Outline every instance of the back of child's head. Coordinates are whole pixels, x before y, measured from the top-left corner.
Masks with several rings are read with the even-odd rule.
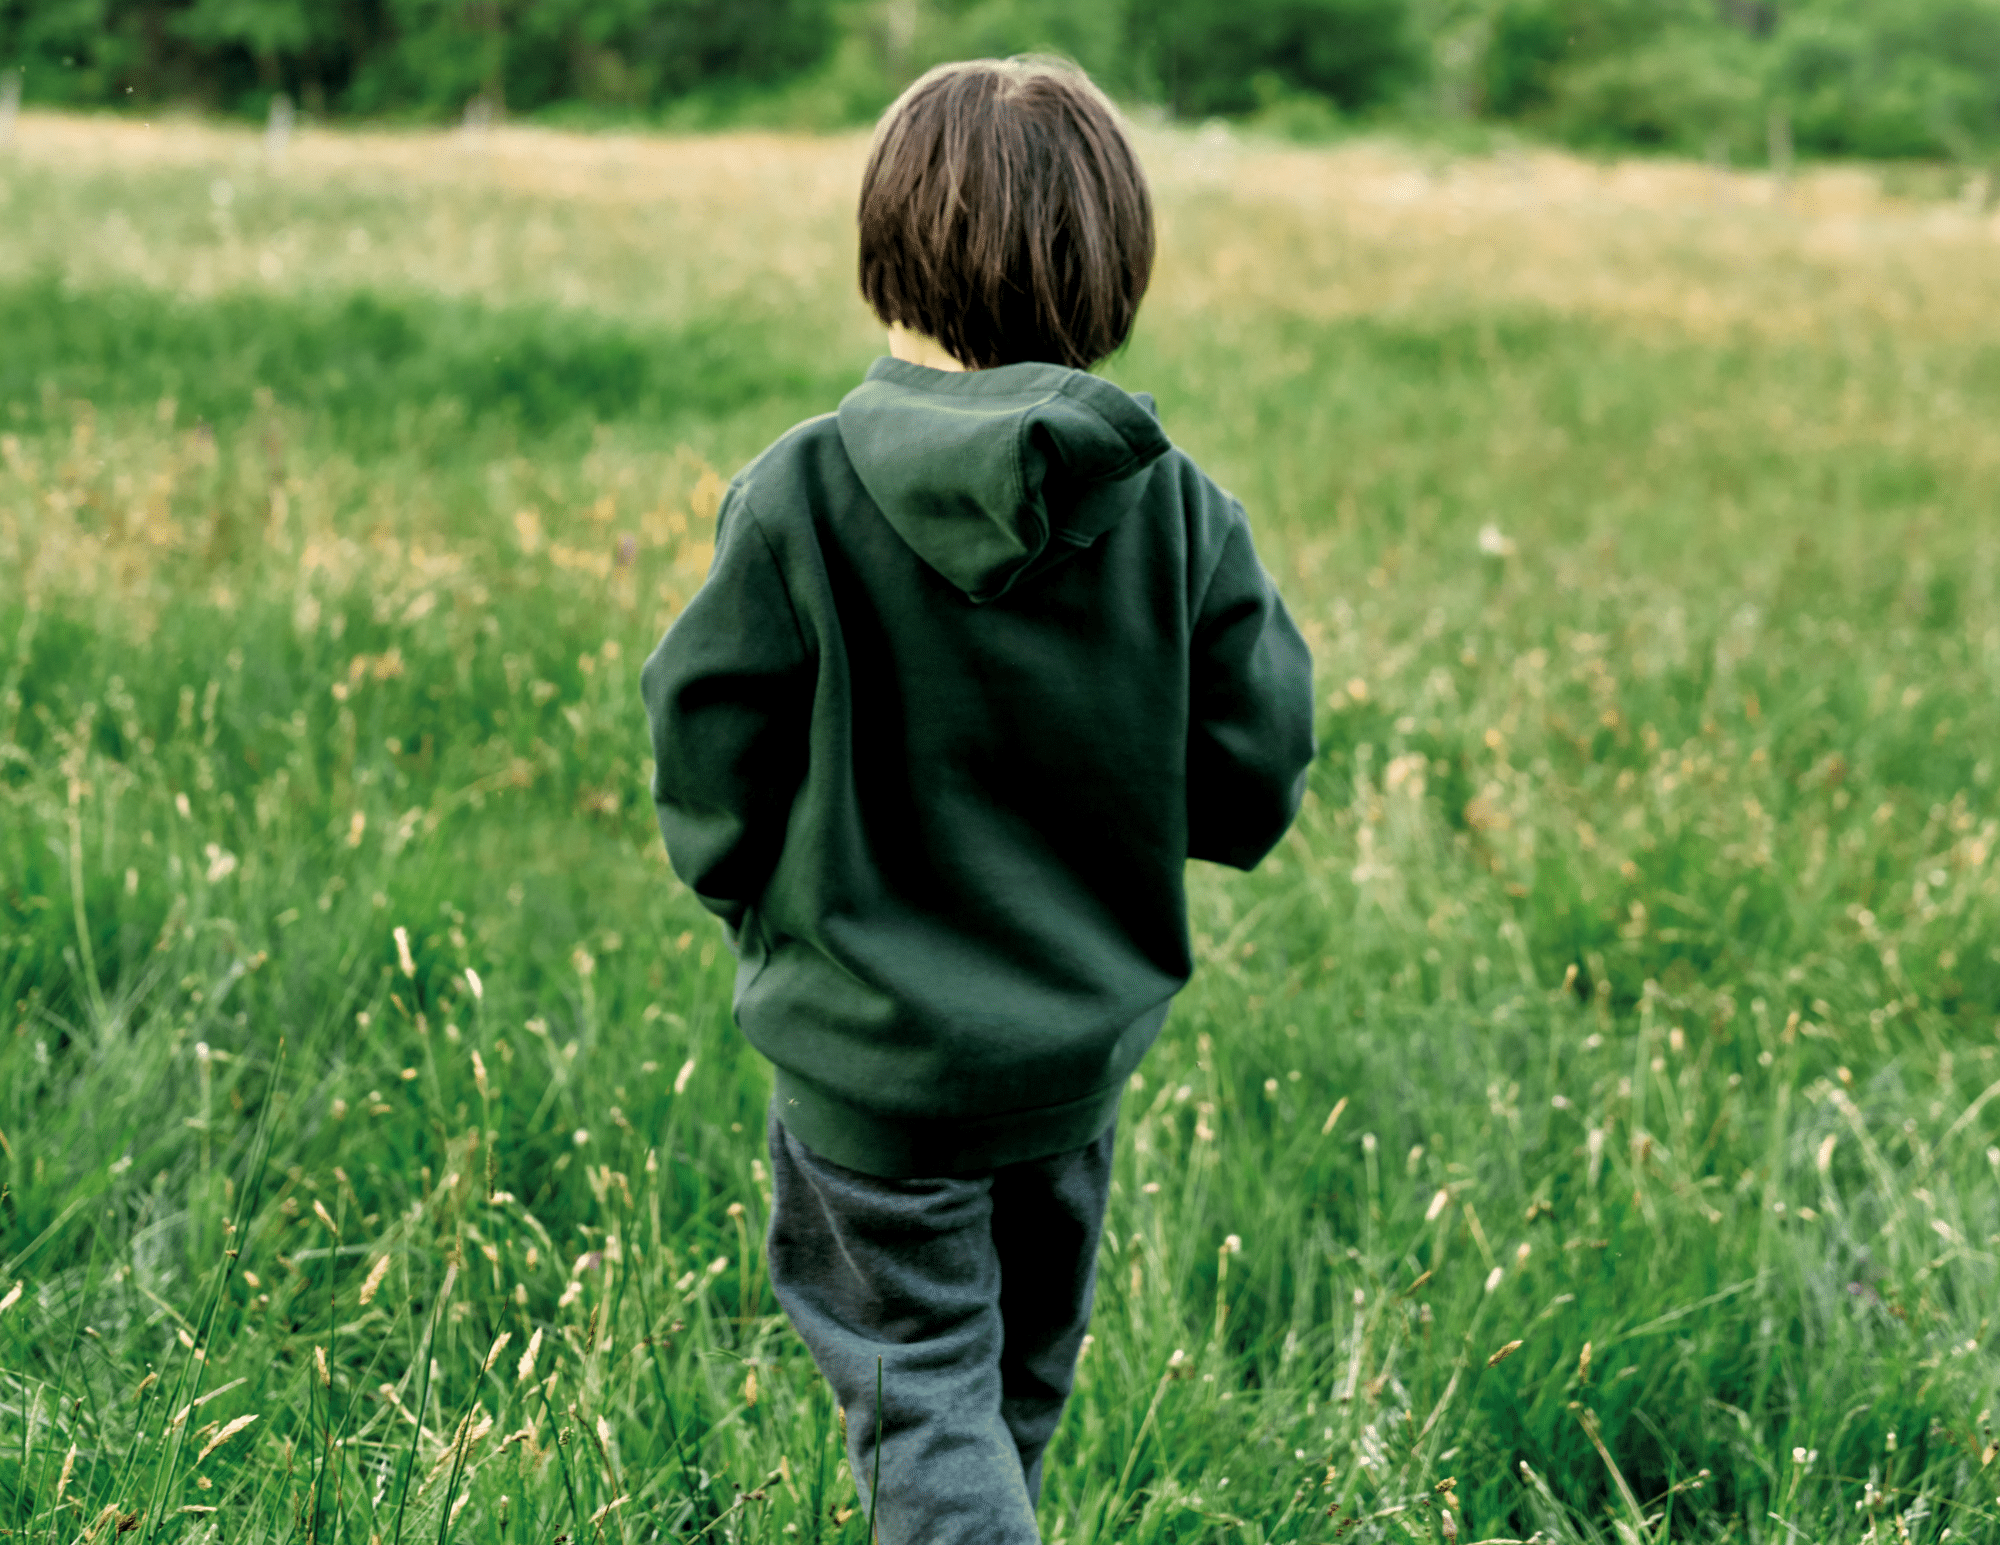
[[[1025,57],[943,64],[921,77],[883,114],[870,155],[859,201],[860,286],[879,318],[933,339],[962,364],[977,369],[1033,360],[1086,369],[1125,343],[1149,279],[1154,251],[1153,217],[1147,182],[1115,107],[1078,67],[1056,59]]]

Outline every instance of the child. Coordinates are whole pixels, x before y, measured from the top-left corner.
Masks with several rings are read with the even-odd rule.
[[[800,424],[739,473],[722,504],[710,577],[644,666],[659,820],[675,871],[723,922],[739,959],[734,1012],[745,1035],[775,1066],[769,1266],[774,1291],[838,1396],[864,1510],[879,1461],[878,1536],[887,1545],[1035,1541],[1042,1456],[1067,1398],[1090,1307],[1119,1095],[1191,972],[1182,875],[1189,856],[1252,868],[1290,824],[1313,752],[1309,654],[1254,552],[1243,510],[1167,440],[1150,401],[1084,372],[1125,342],[1150,274],[1155,238],[1146,181],[1114,109],[1080,71],[1057,61],[1023,59],[943,65],[915,83],[881,120],[859,202],[860,289],[889,331],[890,350],[832,414]]]

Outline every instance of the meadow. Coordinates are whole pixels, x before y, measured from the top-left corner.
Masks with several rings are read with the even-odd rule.
[[[1515,149],[1472,158],[1363,139],[1312,151],[1166,129],[1142,136],[1162,215],[1161,261],[1136,339],[1105,373],[1157,396],[1168,431],[1241,497],[1316,658],[1321,753],[1297,828],[1257,872],[1190,875],[1199,972],[1126,1098],[1095,1320],[1042,1502],[1051,1542],[1892,1540],[2000,1539],[2000,809],[2000,227],[1973,202],[1898,199],[1864,168],[1767,177]],[[781,429],[834,405],[882,346],[851,282],[860,139],[306,132],[277,164],[241,129],[26,113],[0,163],[0,1533],[38,1542],[864,1541],[834,1410],[763,1277],[765,1071],[729,1023],[730,955],[661,854],[649,806],[637,666],[703,577],[722,481]]]

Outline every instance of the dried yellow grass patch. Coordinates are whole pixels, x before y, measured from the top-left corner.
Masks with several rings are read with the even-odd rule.
[[[738,201],[746,183],[786,185],[787,191],[812,193],[823,165],[857,178],[866,137],[746,133],[710,136],[592,135],[522,126],[497,127],[477,132],[446,130],[309,129],[292,140],[278,169],[267,166],[263,137],[253,128],[209,120],[168,118],[152,121],[26,111],[18,121],[16,153],[24,164],[51,166],[72,173],[141,169],[260,172],[307,186],[348,178],[371,183],[387,176],[426,187],[476,186],[610,203],[643,202],[666,195]]]
[[[274,168],[255,129],[197,121],[135,121],[28,112],[18,127],[14,175],[40,178],[70,217],[36,221],[0,258],[0,276],[53,262],[82,284],[124,279],[203,295],[226,289],[392,286],[502,301],[547,300],[639,317],[674,317],[715,302],[840,308],[859,332],[870,324],[852,290],[852,208],[866,146],[865,135],[595,136],[524,127],[466,131],[305,130]],[[1933,339],[1985,330],[2000,311],[2000,219],[1965,204],[1929,204],[1893,197],[1863,168],[1815,168],[1782,187],[1766,175],[1663,160],[1598,163],[1548,149],[1456,158],[1366,139],[1331,148],[1283,148],[1214,132],[1148,129],[1138,136],[1159,197],[1164,241],[1152,304],[1156,314],[1259,309],[1312,318],[1510,303],[1691,336],[1813,337],[1837,318]]]
[[[1592,162],[1553,151],[1446,160],[1374,141],[1324,150],[1286,150],[1176,135],[1148,141],[1148,162],[1157,185],[1171,254],[1153,301],[1180,309],[1257,308],[1314,318],[1510,303],[1709,339],[1736,331],[1769,338],[1815,336],[1840,319],[1886,324],[1927,338],[1949,338],[1989,328],[2000,301],[2000,217],[1962,205],[1923,204],[1887,196],[1872,173],[1852,168],[1819,168],[1782,187],[1767,176],[1666,161]]]
[[[54,264],[78,283],[135,282],[202,296],[237,288],[281,290],[381,286],[506,302],[542,300],[665,319],[736,294],[758,301],[852,289],[851,211],[866,141],[762,134],[696,138],[590,136],[522,127],[479,132],[310,130],[295,138],[280,165],[271,165],[255,130],[200,121],[136,122],[29,112],[18,123],[13,162],[56,207],[0,254],[0,278]],[[0,166],[0,211],[7,206],[7,169]]]

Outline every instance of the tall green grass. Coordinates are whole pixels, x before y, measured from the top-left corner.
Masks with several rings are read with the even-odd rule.
[[[775,403],[783,413],[802,418],[842,389],[848,373],[775,347],[777,325],[762,318],[707,317],[677,329],[638,329],[539,305],[500,309],[422,297],[388,298],[364,291],[318,300],[236,294],[180,302],[139,287],[72,290],[54,272],[0,290],[0,322],[10,346],[0,365],[0,399],[21,405],[38,428],[64,403],[85,399],[101,410],[151,407],[171,397],[177,422],[241,423],[263,397],[278,400],[351,455],[378,455],[427,419],[443,418],[439,447],[501,432],[543,439],[570,426],[626,421],[669,426],[693,416],[715,417],[751,403]]]
[[[1093,1335],[1049,1467],[1043,1529],[1063,1541],[1936,1539],[2000,1533],[1990,1415],[2000,1198],[1999,564],[1986,508],[2000,404],[1994,336],[1933,336],[1850,315],[1788,341],[1643,328],[1480,293],[1357,317],[1182,299],[1170,265],[1196,261],[1208,220],[1257,213],[1167,188],[1164,287],[1114,376],[1157,393],[1168,429],[1252,505],[1262,548],[1316,647],[1322,754],[1298,828],[1256,874],[1193,876],[1198,975],[1127,1096]],[[0,1268],[0,1344],[0,1525],[26,1540],[862,1540],[836,1412],[771,1298],[762,1263],[764,1071],[730,1026],[728,952],[662,861],[647,805],[637,663],[700,579],[722,474],[859,375],[874,345],[831,263],[815,330],[787,295],[658,313],[433,294],[416,285],[189,294],[45,273],[0,284],[0,921]],[[23,173],[8,208],[29,214],[74,195]]]

